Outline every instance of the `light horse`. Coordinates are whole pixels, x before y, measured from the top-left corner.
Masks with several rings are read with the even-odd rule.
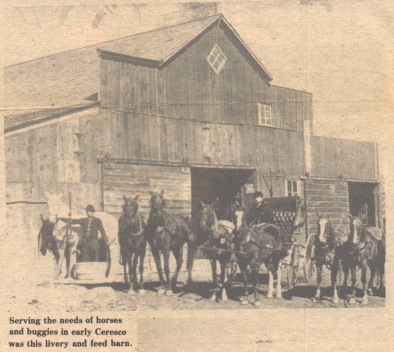
[[[236,258],[233,253],[235,249],[234,226],[230,221],[222,220],[218,220],[215,210],[213,205],[200,202],[200,209],[197,216],[197,225],[200,242],[203,244],[199,247],[206,252],[211,264],[213,284],[214,289],[211,298],[212,301],[221,298],[222,301],[227,301],[227,293],[226,291],[231,284],[236,268]],[[219,262],[220,268],[220,286],[218,285],[217,274],[217,262]],[[218,294],[220,290],[220,296]]]
[[[143,278],[144,264],[144,260],[146,252],[147,242],[145,235],[145,229],[146,225],[143,218],[138,212],[138,200],[139,196],[138,195],[134,198],[124,196],[123,214],[118,221],[118,239],[120,247],[121,259],[121,263],[124,269],[124,280],[126,284],[130,283],[129,292],[133,292],[136,288],[140,294],[144,294]],[[140,279],[138,284],[137,282],[137,274],[138,258],[139,260],[139,269]],[[128,267],[129,280],[128,281],[127,268]]]
[[[343,261],[345,275],[343,280],[346,286],[350,267],[351,275],[352,289],[349,303],[354,305],[355,301],[356,287],[356,273],[357,267],[361,267],[361,280],[363,287],[363,291],[362,304],[368,304],[368,294],[373,294],[374,279],[377,271],[379,276],[379,286],[378,290],[384,291],[384,281],[385,249],[383,241],[383,234],[381,230],[376,227],[364,225],[361,219],[350,215],[351,221],[351,231],[348,242],[344,248]],[[366,282],[367,267],[369,267],[371,272],[368,288]]]
[[[192,279],[192,271],[195,249],[194,245],[195,241],[194,235],[186,218],[184,218],[168,214],[165,210],[164,190],[159,193],[151,192],[151,208],[146,230],[147,239],[151,248],[152,254],[154,258],[159,276],[160,286],[158,293],[163,295],[164,291],[168,295],[172,295],[177,283],[178,275],[183,263],[183,245],[188,242],[187,268],[188,272],[188,280],[187,285],[190,286]],[[176,261],[176,268],[171,281],[170,278],[169,257],[171,251]],[[166,280],[164,280],[161,263],[160,253],[163,253],[164,265],[164,271],[166,276]]]
[[[54,222],[49,219],[45,219],[41,216],[42,225],[41,226],[38,237],[38,248],[40,253],[45,256],[47,251],[49,251],[54,255],[55,263],[55,279],[58,279],[61,273],[64,259],[66,259],[66,273],[65,278],[73,277],[70,269],[76,261],[77,245],[79,240],[78,231],[74,228],[73,228],[68,224],[62,226],[59,224],[60,220]]]
[[[337,290],[337,276],[339,271],[340,261],[343,256],[343,247],[347,240],[346,235],[335,231],[329,219],[321,215],[317,211],[318,219],[318,236],[316,236],[314,244],[315,248],[314,259],[316,264],[317,274],[317,287],[315,296],[312,298],[313,302],[321,301],[321,287],[323,264],[331,271],[331,284],[333,291],[333,295],[332,302],[335,304],[339,303],[339,298]]]

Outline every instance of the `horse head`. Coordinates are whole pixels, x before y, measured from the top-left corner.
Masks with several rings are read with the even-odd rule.
[[[215,221],[216,215],[213,206],[209,204],[205,203],[201,201],[200,204],[199,216],[198,217],[199,221],[199,226],[202,231],[207,232],[209,231],[215,226],[216,220]]]
[[[246,225],[246,219],[245,212],[243,209],[239,208],[236,210],[235,210],[232,216],[232,222],[234,223],[236,231],[238,232],[240,231],[242,227]]]
[[[296,211],[294,222],[294,228],[296,229],[301,226],[305,223],[305,207],[300,205],[299,202],[297,202]]]
[[[330,238],[332,234],[332,226],[330,221],[325,217],[321,215],[317,212],[318,219],[317,224],[318,222],[318,238],[320,243],[324,245],[327,244],[327,243]]]
[[[131,197],[127,197],[124,195],[123,197],[125,202],[123,206],[123,212],[126,218],[131,220],[137,213],[138,211],[138,201],[139,195],[133,198]]]
[[[150,191],[151,197],[150,203],[151,207],[151,210],[156,213],[158,213],[162,211],[165,206],[164,191],[163,189],[160,193]]]
[[[350,224],[350,228],[351,230],[349,239],[353,245],[357,246],[358,245],[364,240],[363,237],[363,232],[364,226],[363,222],[359,217],[355,217],[350,214],[350,220],[351,218]]]
[[[38,237],[38,249],[44,257],[46,254],[47,250],[52,251],[52,252],[56,250],[54,247],[53,234],[55,223],[50,221],[51,220],[47,219],[44,220],[42,216],[41,217],[42,224],[41,226]]]

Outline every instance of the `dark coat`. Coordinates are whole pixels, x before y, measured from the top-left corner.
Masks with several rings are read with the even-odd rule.
[[[273,215],[271,207],[267,205],[263,202],[262,202],[258,204],[254,204],[250,209],[247,215],[247,220],[248,224],[270,223],[273,223]]]
[[[71,224],[77,224],[81,225],[81,227],[83,239],[92,240],[98,240],[98,232],[100,232],[103,239],[107,242],[108,242],[108,238],[107,236],[101,220],[100,219],[93,216],[91,217],[84,218],[78,219],[71,219]],[[58,218],[64,222],[68,222],[70,220],[67,218]]]

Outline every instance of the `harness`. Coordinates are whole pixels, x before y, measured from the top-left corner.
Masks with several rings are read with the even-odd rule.
[[[142,227],[142,222],[141,217],[139,213],[136,213],[136,214],[138,218],[139,227],[139,231],[136,233],[134,233],[130,231],[130,234],[135,237],[137,237],[141,235],[142,235],[142,234],[144,230],[143,225]]]

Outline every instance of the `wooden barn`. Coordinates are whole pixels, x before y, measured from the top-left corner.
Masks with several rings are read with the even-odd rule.
[[[149,190],[164,190],[169,212],[191,215],[199,200],[211,201],[219,197],[223,211],[234,195],[240,193],[246,205],[256,190],[261,190],[266,197],[301,196],[307,208],[307,226],[299,235],[303,241],[308,233],[315,230],[315,211],[330,215],[336,225],[348,225],[348,213],[368,212],[369,222],[381,226],[377,146],[373,143],[313,136],[312,94],[306,92],[272,85],[272,76],[221,14],[190,22],[135,35],[11,66],[5,69],[5,84],[8,108],[16,109],[5,119],[5,134],[8,218],[20,220],[20,230],[36,234],[40,214],[46,211],[46,193],[62,193],[66,203],[71,191],[73,212],[80,212],[87,203],[119,216],[124,194],[132,196],[139,194],[142,212],[149,215]]]

